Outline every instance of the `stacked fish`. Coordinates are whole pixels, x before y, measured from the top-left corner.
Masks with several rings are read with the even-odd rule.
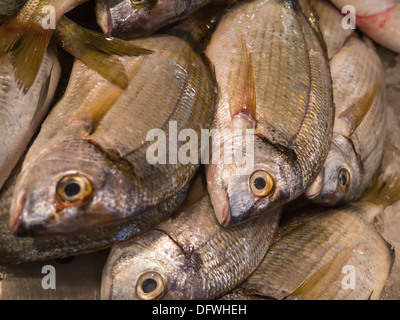
[[[390,14],[398,24],[400,13],[399,1],[376,1],[372,4],[355,4],[365,35],[343,26],[343,15],[329,1],[305,0],[140,0],[96,0],[96,16],[103,33],[87,29],[66,17],[67,13],[87,0],[40,0],[18,1],[2,0],[0,4],[0,128],[1,132],[0,177],[0,264],[12,264],[66,257],[112,247],[103,275],[101,296],[107,299],[379,299],[393,261],[392,249],[372,225],[373,218],[400,199],[400,181],[395,177],[385,179],[379,174],[386,131],[386,96],[383,66],[373,43],[367,36],[400,53],[396,26],[377,27]],[[75,57],[67,88],[58,102],[55,93],[62,75],[58,59],[60,48]],[[350,291],[343,283],[343,269],[355,268],[360,285]],[[332,1],[340,9],[343,1]]]

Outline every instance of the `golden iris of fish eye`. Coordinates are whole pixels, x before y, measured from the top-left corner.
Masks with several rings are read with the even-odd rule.
[[[142,7],[147,7],[148,9],[152,9],[154,7],[158,0],[131,0],[132,5],[135,7],[141,8]]]
[[[137,282],[136,287],[137,296],[143,300],[153,300],[160,299],[164,296],[165,290],[165,284],[163,278],[159,273],[155,272],[148,272],[142,275],[141,275]]]
[[[66,205],[75,205],[81,203],[91,195],[92,191],[92,187],[91,183],[89,179],[83,175],[79,174],[72,174],[65,176],[58,182],[56,190],[57,198],[60,202]]]
[[[344,187],[348,185],[350,181],[350,172],[345,168],[341,168],[338,174],[338,178],[340,185]]]
[[[271,175],[267,172],[262,170],[257,170],[259,171],[256,171],[251,175],[249,183],[250,183],[250,189],[254,196],[259,197],[266,197],[273,193],[275,187],[275,183],[274,180]]]

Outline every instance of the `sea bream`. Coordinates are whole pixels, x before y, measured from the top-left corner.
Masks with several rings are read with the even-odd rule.
[[[324,41],[313,12],[304,2],[291,1],[257,0],[239,2],[224,15],[210,41],[206,53],[215,70],[219,91],[217,110],[212,128],[216,131],[216,141],[220,141],[220,150],[225,150],[228,144],[246,154],[253,153],[254,162],[225,161],[225,152],[214,153],[207,168],[208,188],[218,221],[225,226],[233,225],[257,214],[268,214],[269,210],[293,200],[302,194],[318,174],[328,154],[332,133],[334,113],[330,71]],[[250,143],[239,142],[240,138],[247,141],[250,135]],[[249,143],[254,145],[247,150]]]
[[[263,215],[250,220],[238,226],[230,228],[221,227],[215,217],[209,197],[206,196],[178,214],[159,224],[155,228],[132,240],[113,247],[103,271],[101,294],[101,299],[124,300],[152,300],[161,299],[172,300],[207,299],[218,298],[235,288],[253,272],[266,254],[270,243],[276,231],[281,212],[281,208],[274,209],[269,215]]]
[[[344,43],[341,48],[330,48],[333,55],[330,64],[335,107],[335,113],[334,132],[330,151],[323,167],[317,178],[306,191],[305,195],[314,202],[326,205],[334,205],[356,201],[370,184],[373,177],[380,167],[382,157],[386,131],[386,91],[383,64],[372,42],[365,37],[361,38],[356,34],[344,33],[342,39],[339,43]],[[336,29],[341,27],[341,18],[330,15],[336,22],[329,23],[321,18],[321,25],[325,31],[324,35],[329,48],[334,41],[331,41]],[[324,2],[319,2],[320,10],[331,12],[331,4]]]
[[[138,57],[121,57],[130,80],[128,88],[124,90],[112,84],[76,59],[67,89],[62,99],[51,111],[27,155],[17,182],[11,210],[11,233],[18,235],[68,234],[92,229],[137,217],[167,201],[181,192],[185,193],[187,187],[200,165],[200,145],[201,129],[209,129],[214,115],[216,90],[214,77],[208,65],[185,41],[173,36],[161,35],[150,38],[134,40],[134,44],[150,46],[154,54]],[[187,140],[184,129],[191,129],[197,136],[191,139],[195,146],[190,151],[191,158],[178,158],[177,153],[186,150]]]

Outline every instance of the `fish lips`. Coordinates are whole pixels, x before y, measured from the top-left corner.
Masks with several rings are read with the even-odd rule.
[[[44,210],[49,213],[38,216],[29,216],[26,202],[25,191],[17,201],[17,207],[12,212],[12,219],[10,219],[10,233],[15,236],[20,237],[34,237],[41,236],[73,234],[87,231],[94,228],[109,225],[120,221],[111,211],[106,208],[94,210],[90,210],[89,215],[85,211],[83,207],[73,207],[65,208],[60,212],[55,212],[52,210]]]

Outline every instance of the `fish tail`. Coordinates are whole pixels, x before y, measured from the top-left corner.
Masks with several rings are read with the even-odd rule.
[[[361,200],[371,202],[377,205],[381,205],[385,207],[392,205],[396,202],[400,200],[400,176],[392,175],[385,177],[381,173],[381,175],[375,177],[372,182],[370,186],[364,193]]]
[[[16,75],[24,89],[25,93],[30,87],[36,78],[52,35],[54,30],[50,29],[44,29],[41,25],[34,21],[28,20],[25,22],[21,22],[18,18],[13,18],[0,27],[0,56],[10,53],[13,58],[13,64],[15,69]]]
[[[57,29],[55,33],[55,39],[60,46],[76,58],[80,60],[89,67],[97,72],[112,83],[126,90],[129,81],[124,67],[118,56],[138,56],[152,53],[152,51],[137,46],[129,42],[115,38],[110,38],[106,35],[83,28],[65,17],[62,17],[57,25]]]

